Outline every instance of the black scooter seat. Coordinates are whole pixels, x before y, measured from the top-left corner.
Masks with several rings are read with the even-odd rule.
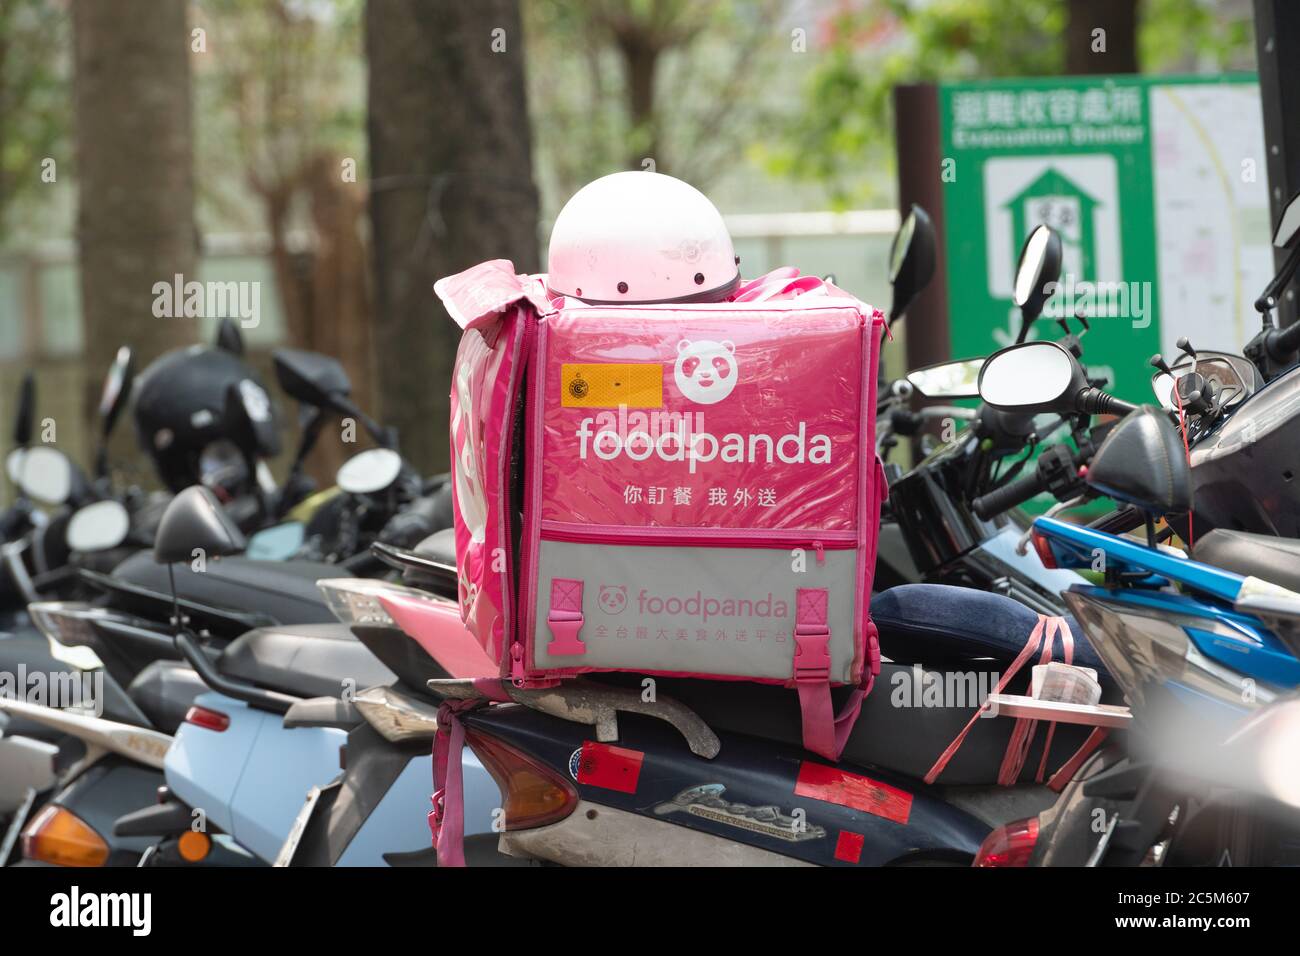
[[[1006,596],[944,585],[910,584],[889,589],[872,598],[872,617],[879,631],[882,654],[888,658],[867,697],[841,759],[845,763],[888,769],[914,778],[923,777],[972,716],[1008,666],[1022,650],[1038,620],[1038,614]],[[713,728],[799,745],[802,740],[801,710],[794,689],[738,681],[656,678],[657,690],[690,706]],[[1015,721],[1004,716],[979,719],[937,782],[948,785],[986,785],[995,783]],[[1074,642],[1073,663],[1097,670],[1105,702],[1118,702],[1119,694],[1078,623],[1066,617]],[[1085,740],[1091,729],[1078,725],[1057,724],[1045,770],[1054,772]],[[1019,780],[1027,783],[1035,777],[1047,732],[1040,724]],[[1018,672],[1003,692],[1027,695],[1031,676],[1029,663]],[[832,692],[837,713],[849,690],[841,687]],[[1063,660],[1058,637],[1053,659]],[[609,676],[621,684],[625,675]],[[640,686],[640,676],[629,683]]]
[[[1300,592],[1300,541],[1261,534],[1222,529],[1215,529],[1195,539],[1194,556],[1196,560],[1238,574],[1257,577],[1273,584]]]
[[[305,561],[265,561],[232,556],[208,561],[203,571],[197,571],[189,564],[175,565],[175,578],[178,595],[181,599],[210,607],[261,613],[284,625],[331,623],[335,621],[316,585],[318,579],[350,576],[336,565]],[[113,576],[127,583],[165,595],[170,595],[167,566],[154,561],[151,552],[140,552],[122,562],[113,572]]]
[[[427,537],[416,546],[415,552],[434,561],[453,567],[457,566],[455,534],[454,528],[445,528]]]
[[[341,622],[327,625],[306,625],[258,628],[247,632],[230,643],[217,661],[217,667],[224,675],[266,688],[301,697],[340,697],[347,687],[359,691],[376,685],[393,683],[397,678]]]

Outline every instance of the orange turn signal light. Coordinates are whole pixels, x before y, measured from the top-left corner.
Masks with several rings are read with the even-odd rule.
[[[578,802],[577,790],[570,783],[551,769],[494,737],[472,731],[467,734],[467,742],[498,785],[503,797],[504,830],[519,830],[542,826],[562,820],[572,813]]]
[[[108,844],[95,830],[66,808],[52,804],[47,806],[33,819],[22,835],[22,848],[24,857],[31,860],[62,866],[95,867],[106,865],[110,852]]]
[[[180,835],[177,841],[177,847],[179,855],[188,862],[195,863],[199,862],[206,858],[211,849],[211,840],[206,833],[195,831],[188,831]]]

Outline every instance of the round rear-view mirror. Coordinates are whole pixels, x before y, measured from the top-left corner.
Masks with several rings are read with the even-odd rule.
[[[402,459],[398,453],[389,449],[374,448],[355,455],[340,467],[336,475],[336,484],[342,490],[351,494],[372,494],[385,490],[396,481],[402,469]]]
[[[980,396],[986,404],[999,409],[1030,412],[1071,410],[1074,396],[1086,383],[1082,369],[1067,350],[1053,342],[1041,341],[1010,346],[996,353],[987,360],[979,375],[978,388]]]
[[[7,459],[7,468],[10,479],[29,497],[46,504],[57,505],[66,502],[71,495],[74,478],[74,470],[71,461],[61,452],[53,448],[40,445],[25,449],[17,449],[10,453]]]
[[[118,547],[126,539],[130,526],[130,518],[126,509],[119,501],[105,500],[90,504],[80,509],[71,517],[66,532],[66,543],[72,551],[86,552],[104,551]]]

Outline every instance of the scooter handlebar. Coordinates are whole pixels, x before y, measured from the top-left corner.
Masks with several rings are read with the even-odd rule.
[[[1045,490],[1044,479],[1036,472],[1017,479],[985,495],[975,498],[972,503],[973,510],[981,520],[989,520],[996,515],[1019,505]]]

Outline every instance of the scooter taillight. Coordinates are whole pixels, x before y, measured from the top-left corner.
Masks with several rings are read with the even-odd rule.
[[[229,727],[230,719],[228,715],[197,705],[192,705],[188,710],[184,718],[185,722],[216,732],[223,732]]]
[[[1039,825],[1037,816],[1008,823],[993,830],[983,842],[973,862],[973,867],[1023,867],[1028,865],[1039,836]]]
[[[467,742],[499,786],[503,797],[504,830],[529,829],[557,822],[571,814],[578,802],[577,791],[568,780],[547,766],[509,746],[497,738],[472,731],[466,733]]]
[[[1031,538],[1034,548],[1044,567],[1048,569],[1058,569],[1057,561],[1050,542],[1046,537],[1036,530],[1031,532]]]

